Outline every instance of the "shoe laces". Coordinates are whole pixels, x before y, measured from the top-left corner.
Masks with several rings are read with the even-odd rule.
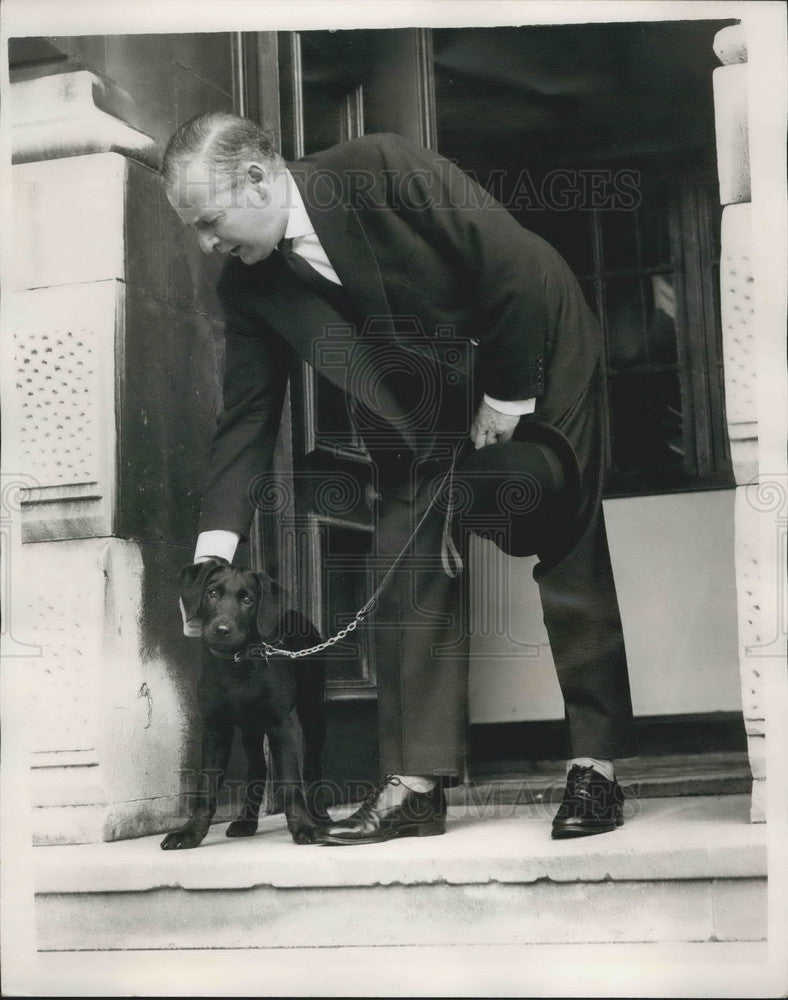
[[[386,775],[372,788],[362,801],[361,808],[366,807],[371,808],[375,801],[388,785],[401,786],[404,784],[399,777],[395,775]]]
[[[593,796],[592,788],[598,781],[601,776],[591,766],[573,765],[568,775],[568,783],[570,787],[570,793],[574,796],[590,798]]]

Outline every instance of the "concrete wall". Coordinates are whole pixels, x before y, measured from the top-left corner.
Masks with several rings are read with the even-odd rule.
[[[15,152],[13,213],[15,254],[10,322],[16,345],[19,469],[27,475],[22,500],[22,573],[17,576],[20,632],[42,649],[33,666],[31,731],[34,838],[41,843],[68,843],[127,837],[172,828],[186,807],[182,795],[195,776],[181,773],[196,761],[195,695],[200,645],[181,636],[176,573],[191,555],[212,425],[218,405],[223,328],[214,290],[220,261],[205,257],[169,207],[155,171],[148,166],[173,128],[202,109],[232,106],[229,35],[116,37],[55,40],[68,57],[42,78],[30,77],[11,89]],[[123,106],[123,128],[152,137],[137,163],[113,116]],[[115,85],[112,108],[100,107],[105,86],[98,73]],[[134,96],[128,104],[117,100],[117,87]]]
[[[719,491],[609,500],[605,502],[605,513],[627,647],[634,709],[637,716],[741,710],[733,537],[734,490]],[[477,542],[472,607],[474,625],[470,688],[472,722],[552,720],[563,718],[563,706],[541,617],[538,589],[530,574],[536,559],[513,560],[499,554],[491,542]],[[492,596],[499,589],[505,596],[501,615],[495,620]]]
[[[199,645],[180,636],[176,575],[191,553],[209,444],[205,431],[215,416],[221,323],[180,250],[183,234],[153,171],[113,152],[20,164],[14,168],[17,262],[12,318],[16,349],[23,468],[34,483],[22,496],[24,624],[43,652],[36,662],[33,773],[36,838],[45,842],[112,839],[169,827],[181,811],[179,770],[194,761],[194,689],[199,660]]]

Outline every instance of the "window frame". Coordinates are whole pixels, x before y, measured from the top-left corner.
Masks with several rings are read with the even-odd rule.
[[[722,212],[713,185],[701,177],[662,181],[669,189],[668,222],[671,250],[669,263],[605,269],[603,256],[602,213],[596,209],[589,212],[592,244],[592,273],[579,275],[580,280],[593,285],[595,302],[590,303],[601,323],[604,345],[605,397],[608,464],[605,497],[644,496],[732,487],[733,479],[726,425],[719,289],[719,229]],[[636,373],[644,374],[676,371],[679,378],[683,431],[684,461],[679,469],[621,470],[614,463],[614,422],[611,404],[612,380]],[[610,326],[607,308],[607,281],[624,277],[640,278],[669,273],[673,276],[676,302],[675,326],[677,354],[675,363],[645,362],[625,368],[610,365]]]

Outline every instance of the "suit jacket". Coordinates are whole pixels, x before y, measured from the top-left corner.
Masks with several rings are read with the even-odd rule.
[[[468,425],[482,391],[499,400],[537,399],[536,417],[556,427],[569,426],[571,413],[589,385],[600,354],[600,330],[568,265],[548,243],[524,228],[483,189],[449,161],[392,135],[377,134],[346,142],[288,165],[318,236],[359,319],[353,331],[331,341],[325,327],[337,324],[338,313],[283,266],[279,253],[250,267],[231,257],[222,271],[218,291],[226,316],[226,351],[223,412],[217,422],[199,529],[227,528],[246,535],[254,508],[249,485],[270,467],[292,354],[312,362],[318,371],[366,405],[374,382],[373,407],[396,438],[416,456],[429,452],[436,427]]]

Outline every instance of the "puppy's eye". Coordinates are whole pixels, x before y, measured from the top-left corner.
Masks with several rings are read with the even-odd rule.
[[[242,598],[242,603],[247,606],[253,604],[254,602],[252,597],[248,595],[247,595]]]
[[[208,598],[215,599],[218,595],[218,590],[215,588],[211,588],[206,591]]]

